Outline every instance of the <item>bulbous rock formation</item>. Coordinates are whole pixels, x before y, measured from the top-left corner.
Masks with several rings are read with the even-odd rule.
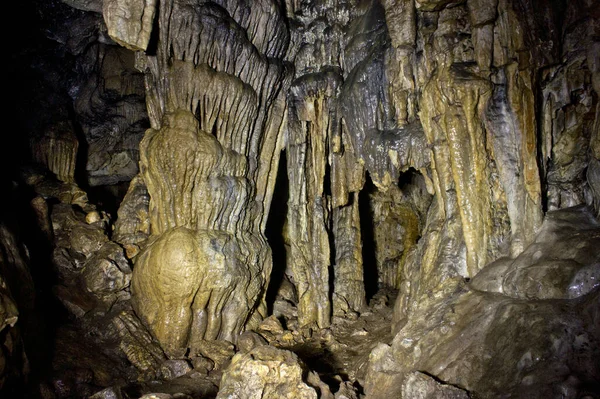
[[[263,235],[281,146],[281,130],[288,71],[280,60],[287,47],[287,30],[275,3],[264,1],[261,8],[250,7],[241,2],[207,2],[165,1],[158,8],[157,41],[145,55],[138,53],[138,64],[146,73],[148,111],[153,129],[147,132],[141,144],[140,174],[149,196],[150,237],[145,248],[136,260],[132,281],[133,301],[136,311],[170,354],[182,348],[193,348],[196,340],[221,338],[233,341],[243,329],[266,314],[265,294],[271,271],[271,253]],[[129,47],[146,49],[149,44],[147,16],[153,13],[154,3],[105,2],[104,14],[111,35]]]

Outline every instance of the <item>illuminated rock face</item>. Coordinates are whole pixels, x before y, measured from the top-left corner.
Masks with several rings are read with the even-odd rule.
[[[122,206],[115,237],[135,260],[132,279],[132,300],[137,313],[170,355],[208,339],[233,339],[266,315],[265,296],[272,270],[271,252],[264,235],[281,152],[285,148],[289,195],[284,235],[288,245],[286,272],[296,287],[298,326],[329,327],[334,316],[352,315],[365,309],[373,286],[399,289],[393,317],[394,342],[375,348],[364,384],[367,394],[378,397],[443,387],[410,375],[414,370],[430,373],[445,382],[492,397],[505,391],[545,394],[540,381],[565,381],[572,377],[557,364],[541,365],[539,358],[561,357],[574,364],[572,381],[549,389],[575,389],[600,373],[590,362],[597,349],[580,355],[574,347],[581,336],[597,348],[598,261],[596,216],[600,213],[600,88],[597,11],[585,0],[565,3],[506,0],[485,1],[391,0],[362,2],[326,0],[296,2],[222,0],[211,2],[175,0],[155,2],[106,0],[103,8],[109,34],[119,43],[136,50],[136,66],[145,73],[148,114],[151,126],[140,145],[140,172]],[[585,229],[573,239],[564,231]],[[495,383],[490,375],[497,368],[503,370]],[[587,204],[591,208],[562,209]]]
[[[266,315],[264,298],[271,271],[271,253],[263,235],[281,146],[288,68],[280,61],[286,51],[289,38],[278,4],[266,1],[252,8],[242,2],[207,3],[180,1],[161,2],[157,12],[156,42],[149,41],[155,7],[154,3],[113,1],[104,3],[104,15],[111,35],[121,44],[146,51],[138,54],[137,64],[146,74],[148,112],[152,126],[140,145],[140,175],[149,197],[149,237],[144,249],[137,258],[132,279],[134,309],[170,354],[193,347],[196,340],[221,338],[233,341],[244,328]],[[136,232],[144,234],[139,228],[143,221],[132,220],[120,224],[118,237],[133,254],[139,250]],[[134,192],[125,204],[136,208]]]

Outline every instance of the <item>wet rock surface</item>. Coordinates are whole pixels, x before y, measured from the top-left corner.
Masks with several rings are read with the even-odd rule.
[[[8,15],[32,16],[8,41],[15,68],[10,72],[17,145],[0,143],[3,151],[0,205],[0,396],[53,398],[374,398],[583,398],[599,396],[600,320],[600,75],[599,8],[593,1],[471,0],[312,0],[308,1],[176,0],[29,0],[12,6]]]
[[[500,259],[483,269],[469,284],[472,288],[490,292],[496,292],[516,298],[527,299],[568,299],[575,298],[588,294],[600,286],[600,253],[594,249],[600,247],[600,226],[588,208],[578,207],[548,213],[539,233],[534,242],[514,260]]]
[[[471,397],[467,392],[458,388],[438,382],[433,378],[425,374],[418,372],[413,372],[407,376],[402,386],[402,397],[406,398],[425,399],[429,398],[452,399],[467,399]]]
[[[228,369],[225,371],[217,398],[275,398],[280,397],[299,398],[317,398],[317,391],[302,381],[306,373],[296,355],[291,352],[268,346],[261,346],[245,354],[236,355]]]

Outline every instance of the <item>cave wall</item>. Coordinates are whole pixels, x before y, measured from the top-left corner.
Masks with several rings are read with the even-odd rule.
[[[266,1],[258,7],[226,2],[222,4],[174,1],[159,4],[104,2],[104,15],[109,31],[121,43],[129,47],[147,49],[146,54],[137,53],[137,65],[146,75],[148,113],[152,127],[141,143],[140,176],[147,188],[149,196],[150,239],[137,261],[131,285],[135,309],[169,352],[196,346],[198,340],[219,338],[234,341],[237,334],[266,315],[265,295],[271,272],[271,252],[265,240],[264,231],[282,147],[282,127],[290,68],[282,61],[290,39],[277,4]],[[150,32],[153,28],[156,39],[152,42]],[[124,25],[122,16],[131,16]],[[131,30],[121,30],[122,26],[129,26]],[[135,15],[144,15],[140,22]]]
[[[410,372],[418,369],[458,386],[490,395],[528,385],[531,393],[546,379],[563,380],[570,372],[575,376],[564,390],[592,381],[600,371],[592,365],[594,351],[563,350],[571,371],[541,364],[547,341],[513,346],[497,337],[510,337],[518,342],[534,342],[537,337],[556,336],[566,347],[583,338],[596,345],[598,257],[595,216],[600,216],[600,54],[598,5],[594,1],[456,0],[309,1],[67,0],[40,7],[46,49],[20,51],[31,65],[23,75],[40,88],[17,112],[26,140],[27,156],[48,168],[60,180],[47,185],[35,173],[26,179],[44,199],[69,205],[52,207],[58,242],[54,260],[66,251],[76,258],[66,274],[80,276],[104,315],[113,303],[134,305],[112,321],[129,360],[147,372],[165,357],[176,358],[217,338],[235,342],[242,331],[254,329],[269,312],[266,298],[274,266],[294,284],[299,327],[328,328],[334,321],[363,312],[377,288],[398,290],[393,316],[394,341],[380,345],[370,356],[363,387],[370,397],[400,395]],[[6,270],[25,263],[4,249],[0,277],[0,334],[6,339],[1,358],[16,365],[0,370],[3,379],[22,362],[14,304],[27,310],[11,293]],[[265,232],[279,169],[285,169],[289,188],[283,234],[287,249],[284,265],[275,265]],[[130,181],[113,230],[78,187],[108,186]],[[63,305],[81,316],[94,307],[61,291]],[[73,230],[96,236],[93,252],[78,247]],[[108,258],[115,276],[104,277],[94,272]],[[3,248],[19,248],[11,232],[3,229]],[[525,366],[512,373],[510,363],[529,351]],[[587,231],[573,242],[567,233],[583,226]],[[475,361],[483,346],[494,361]],[[505,370],[495,383],[488,383],[495,368]],[[465,333],[471,339],[465,349],[459,344]],[[131,344],[131,334],[143,337]],[[149,345],[154,336],[161,346]],[[57,27],[53,20],[69,21]]]
[[[103,10],[109,33],[117,41],[137,51],[138,67],[146,72],[147,102],[152,128],[142,143],[141,175],[150,193],[150,232],[155,238],[181,227],[194,231],[221,231],[243,241],[246,232],[260,240],[254,246],[267,248],[262,236],[280,148],[286,147],[289,190],[287,233],[290,245],[288,271],[298,291],[299,325],[329,326],[332,316],[359,311],[365,304],[365,274],[378,273],[378,285],[401,289],[395,312],[395,329],[401,328],[424,295],[448,289],[445,285],[472,278],[496,258],[518,256],[537,236],[545,211],[587,203],[595,205],[597,121],[596,17],[593,5],[584,2],[468,1],[405,1],[374,2],[321,1],[280,5],[269,1],[253,7],[235,3],[139,2],[106,1]],[[375,220],[375,265],[364,265],[359,196],[369,175],[378,194],[370,200],[376,219],[391,212],[390,220]],[[180,258],[158,260],[150,249],[139,258],[133,288],[142,299],[161,288],[143,268],[163,268]],[[253,265],[268,263],[268,252],[244,263],[251,271],[245,281],[261,276],[243,308],[261,302],[259,291],[268,283],[270,265],[253,271]],[[189,287],[174,303],[185,303],[175,323],[190,327],[194,300]],[[386,244],[382,238],[400,224],[409,238]],[[420,190],[411,185],[402,187],[401,178],[410,168],[420,176]],[[218,181],[230,175],[228,201]],[[153,328],[161,324],[161,316],[147,315],[146,322]],[[223,310],[212,310],[200,330]],[[244,320],[254,310],[246,309],[235,317]],[[154,303],[140,313],[157,313]],[[213,148],[194,155],[189,148]],[[170,238],[183,245],[192,238]],[[243,323],[224,330],[238,332]],[[158,238],[155,245],[172,245]],[[220,327],[208,336],[219,337]]]

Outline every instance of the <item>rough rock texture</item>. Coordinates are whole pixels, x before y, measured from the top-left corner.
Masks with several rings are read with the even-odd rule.
[[[84,264],[81,272],[83,281],[89,292],[91,292],[101,300],[105,302],[114,302],[119,293],[129,287],[131,276],[131,269],[123,250],[120,246],[112,242],[109,242],[105,244],[88,259]]]
[[[277,398],[312,399],[318,398],[317,391],[306,383],[306,373],[302,364],[294,353],[267,346],[261,346],[245,354],[239,354],[234,357],[231,364],[224,374],[217,398],[248,398],[273,399]]]
[[[127,257],[131,259],[139,253],[140,249],[145,243],[150,234],[149,205],[149,197],[147,189],[141,177],[136,176],[131,181],[127,192],[119,208],[118,216],[113,235],[113,240],[119,243],[125,248]]]
[[[145,50],[148,45],[153,26],[157,2],[152,0],[133,0],[123,1],[107,0],[102,2],[102,11],[108,30],[108,34],[118,43],[135,50]]]
[[[28,269],[27,260],[22,252],[23,247],[18,244],[17,238],[4,223],[0,223],[0,334],[1,338],[0,343],[0,390],[5,389],[8,393],[12,384],[16,384],[26,371],[26,356],[23,350],[22,333],[16,325],[20,315],[15,296],[19,299],[27,299],[22,296],[33,288],[30,274]],[[26,308],[32,304],[21,303],[22,308]],[[16,290],[14,295],[11,290]],[[34,298],[30,297],[29,302]],[[18,281],[18,285],[13,285]]]
[[[134,53],[118,46],[96,43],[87,50],[80,62],[85,73],[86,80],[78,87],[73,107],[77,117],[77,121],[85,138],[87,183],[92,186],[109,185],[131,180],[138,172],[139,144],[145,130],[149,124],[145,106],[144,75],[134,69]]]
[[[75,169],[78,152],[79,143],[75,134],[72,124],[68,122],[60,122],[53,126],[38,140],[31,140],[32,156],[34,160],[46,166],[52,172],[56,175],[59,180],[66,182],[73,182],[75,175]]]
[[[527,249],[513,261],[495,262],[486,267],[473,280],[469,290],[459,279],[447,280],[435,294],[421,298],[415,310],[419,316],[411,316],[389,346],[382,344],[371,353],[369,369],[365,388],[371,397],[378,398],[400,390],[403,379],[411,369],[425,371],[444,381],[467,389],[483,397],[495,397],[509,392],[515,397],[542,397],[561,390],[580,392],[597,379],[599,370],[593,359],[598,351],[599,269],[597,246],[598,223],[584,207],[550,212],[541,232]]]
[[[563,210],[548,212],[540,232],[533,243],[515,259],[500,259],[489,265],[474,277],[470,284],[473,289],[491,292],[497,292],[511,297],[525,299],[568,299],[575,298],[588,294],[600,286],[600,252],[596,249],[600,247],[600,225],[586,207],[576,207]]]
[[[100,13],[103,2],[65,2],[71,5],[80,4],[73,8],[57,0],[45,1],[30,0],[24,3],[21,13],[30,19],[23,24],[32,27],[26,35],[28,39],[13,57],[22,65],[16,65],[14,73],[24,85],[13,93],[17,100],[15,104],[16,127],[27,139],[31,159],[46,166],[61,180],[67,182],[76,181],[83,186],[109,185],[130,180],[138,172],[139,142],[149,124],[145,106],[144,75],[134,69],[134,53],[119,46],[109,38]],[[99,3],[100,9],[91,3]]]
[[[20,146],[1,145],[19,157],[2,192],[21,191],[16,212],[24,218],[0,220],[0,338],[0,385],[26,372],[19,335],[39,373],[33,383],[44,397],[135,396],[191,397],[214,396],[220,382],[221,396],[332,397],[328,383],[339,397],[466,397],[581,397],[597,395],[600,255],[600,71],[600,7],[592,0],[257,0],[29,0],[38,29],[19,28],[11,39],[15,132]],[[53,314],[47,346],[58,348],[46,359],[37,354],[32,297],[14,287],[31,288],[36,280],[44,313]],[[273,349],[272,345],[294,351],[321,376],[302,368],[295,355]],[[130,180],[126,198],[101,193],[117,193]],[[13,173],[29,159],[39,166]]]
[[[195,340],[220,338],[231,340],[249,323],[266,313],[264,297],[271,270],[271,255],[263,234],[276,172],[281,139],[287,69],[280,60],[287,46],[287,31],[276,4],[265,1],[264,8],[246,8],[240,3],[200,3],[192,7],[180,1],[163,3],[159,9],[156,53],[138,54],[137,65],[146,72],[147,102],[152,127],[141,144],[141,175],[150,197],[149,210],[151,238],[135,264],[132,289],[135,309],[168,351],[194,346]],[[123,30],[117,23],[117,38],[133,47],[139,46],[138,35],[125,30],[139,31],[133,18]],[[112,2],[133,17],[140,9],[136,2]],[[259,31],[259,25],[267,23],[274,31]],[[105,7],[105,19],[112,19]],[[237,58],[225,57],[236,52]]]
[[[598,355],[598,292],[575,302],[530,302],[494,295],[469,292],[456,284],[448,289],[446,297],[423,301],[420,318],[413,317],[394,339],[391,346],[383,344],[372,352],[365,388],[371,398],[383,398],[393,394],[399,395],[402,382],[408,370],[424,370],[442,380],[462,387],[483,397],[497,397],[505,393],[517,398],[544,397],[560,391],[584,392],[593,387],[599,372],[595,359]]]
[[[423,373],[417,372],[413,372],[408,375],[402,385],[402,398],[425,399],[468,399],[470,396],[466,391],[452,386],[443,384],[437,381],[433,378]]]

